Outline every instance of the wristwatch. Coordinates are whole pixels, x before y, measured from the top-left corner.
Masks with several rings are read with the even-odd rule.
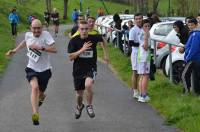
[[[45,47],[43,45],[41,48],[42,51],[45,51]]]

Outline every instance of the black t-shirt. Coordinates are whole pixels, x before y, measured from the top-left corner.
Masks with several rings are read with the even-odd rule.
[[[53,22],[59,22],[59,13],[52,13],[51,15]]]
[[[50,15],[52,15],[48,12],[44,12],[44,18],[46,19],[50,19]]]
[[[88,35],[88,38],[84,39],[82,39],[81,40],[80,35],[78,35],[70,40],[68,47],[68,53],[73,53],[79,50],[83,47],[84,43],[89,41],[94,44],[92,44],[91,49],[87,50],[81,54],[74,60],[73,67],[73,74],[74,76],[78,76],[87,72],[88,71],[92,70],[92,69],[96,71],[97,69],[97,64],[96,66],[97,58],[97,51],[96,47],[98,42],[103,42],[103,39],[101,35]]]
[[[78,30],[78,25],[75,25],[71,30],[71,36],[73,36]]]

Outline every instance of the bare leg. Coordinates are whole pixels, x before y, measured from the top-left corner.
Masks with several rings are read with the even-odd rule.
[[[39,101],[39,90],[38,81],[36,77],[33,77],[31,81],[30,80],[31,90],[31,99],[32,109],[33,113],[38,113],[39,111],[38,103]]]
[[[92,105],[93,95],[93,90],[92,92],[93,84],[93,79],[88,77],[87,79],[86,77],[85,84],[85,88],[86,86],[87,93],[86,97],[88,105]]]

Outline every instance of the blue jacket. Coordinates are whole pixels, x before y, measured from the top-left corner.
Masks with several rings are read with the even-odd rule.
[[[185,51],[185,53],[184,58],[186,62],[193,61],[200,62],[200,28],[198,28],[196,29],[190,33],[190,35],[188,40],[186,44]]]
[[[17,14],[15,13],[10,13],[8,18],[11,24],[12,23],[19,23],[19,18]]]
[[[78,17],[79,13],[77,11],[73,11],[72,16],[72,20],[75,21],[79,18]]]

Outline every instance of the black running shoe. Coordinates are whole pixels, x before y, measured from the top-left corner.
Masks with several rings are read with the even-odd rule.
[[[95,116],[94,109],[93,111],[93,106],[91,105],[87,105],[86,108],[86,110],[90,118],[94,118]]]
[[[82,105],[79,109],[78,105],[77,105],[75,113],[75,119],[79,119],[81,116],[82,111],[84,107],[84,104],[82,104]]]

